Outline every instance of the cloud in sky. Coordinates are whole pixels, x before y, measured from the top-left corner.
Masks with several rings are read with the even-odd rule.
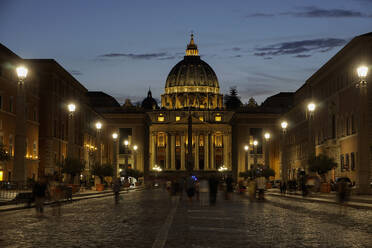
[[[299,54],[293,57],[298,58],[307,58],[312,56],[308,54],[307,54]]]
[[[133,53],[111,53],[100,55],[97,57],[104,58],[128,58],[138,60],[161,59],[160,58],[170,57],[169,56],[167,53],[163,52],[159,52],[159,53],[142,53],[137,54]]]
[[[320,8],[313,6],[305,6],[307,7],[303,7],[298,11],[293,11],[285,12],[277,14],[263,13],[255,13],[247,15],[248,18],[260,17],[285,16],[299,17],[308,18],[371,18],[372,16],[371,14],[367,14],[359,11],[355,11],[347,9],[326,9]]]
[[[69,70],[69,73],[74,76],[79,76],[83,74],[81,71],[77,70]]]
[[[336,47],[344,45],[347,41],[343,39],[333,38],[320,38],[318,39],[302,40],[298,41],[286,42],[279,43],[262,47],[256,48],[254,55],[259,56],[266,57],[282,55],[302,55],[304,58],[303,53],[307,52],[325,52],[330,50]],[[300,57],[302,56],[297,56]]]

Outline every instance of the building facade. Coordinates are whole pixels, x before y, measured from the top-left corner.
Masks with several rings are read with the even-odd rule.
[[[260,165],[271,167],[276,172],[275,179],[296,180],[300,171],[308,171],[307,161],[312,155],[325,154],[335,159],[339,166],[327,175],[329,180],[345,176],[356,182],[357,188],[366,193],[372,174],[371,158],[372,122],[370,117],[372,109],[371,92],[367,87],[355,87],[360,81],[355,71],[357,65],[364,64],[370,67],[372,58],[371,33],[356,37],[306,81],[296,92],[280,93],[270,97],[259,106],[253,100],[248,104],[236,109],[227,109],[224,104],[217,76],[212,67],[200,58],[198,48],[192,36],[183,59],[172,68],[167,77],[159,108],[150,91],[140,106],[134,106],[128,101],[122,106],[112,97],[102,92],[90,92],[54,60],[23,60],[4,47],[1,52],[2,63],[1,76],[0,135],[9,152],[13,153],[12,138],[15,134],[15,116],[10,110],[15,103],[12,98],[16,93],[16,78],[6,76],[6,64],[25,63],[30,69],[30,87],[34,84],[33,95],[27,96],[27,152],[26,157],[28,170],[27,177],[35,178],[35,174],[52,174],[59,170],[58,164],[66,158],[73,156],[86,162],[86,170],[82,176],[89,177],[92,164],[114,164],[118,175],[127,168],[135,168],[149,175],[154,168],[162,168],[164,172],[182,172],[191,171],[195,173],[214,172],[223,167],[239,179],[239,174]],[[2,162],[3,180],[12,180],[12,160]],[[73,101],[78,108],[72,116],[68,111],[66,105]],[[312,112],[306,111],[308,102],[316,102],[316,110]],[[285,120],[289,124],[284,133],[280,127],[280,123]],[[101,121],[102,128],[98,130],[94,124]],[[118,138],[112,139],[112,133],[118,134]],[[370,74],[366,79],[367,85],[371,78]],[[270,137],[265,139],[264,133],[269,133]]]

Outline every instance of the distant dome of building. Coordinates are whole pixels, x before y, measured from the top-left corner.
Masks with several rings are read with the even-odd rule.
[[[148,93],[147,97],[143,100],[141,106],[143,109],[150,110],[157,109],[158,107],[158,105],[156,101],[152,96],[151,90],[149,90]]]
[[[186,51],[186,55],[183,60],[176,64],[171,70],[167,78],[165,88],[166,93],[181,92],[208,92],[219,93],[219,85],[217,77],[215,73],[211,67],[207,63],[200,59],[198,52],[197,46],[194,42],[193,35],[191,35],[191,40],[187,47]]]
[[[179,109],[193,107],[191,108],[209,109],[222,108],[223,106],[222,96],[219,92],[219,85],[217,77],[214,71],[207,63],[200,59],[199,52],[192,33],[190,42],[187,46],[186,53],[183,60],[176,64],[171,70],[166,80],[165,88],[165,92],[162,96],[162,107],[169,109]]]

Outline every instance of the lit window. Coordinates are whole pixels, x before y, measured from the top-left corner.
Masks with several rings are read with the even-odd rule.
[[[158,121],[160,122],[164,122],[164,118],[165,119],[163,114],[160,114],[158,117]]]
[[[222,121],[222,116],[220,115],[216,115],[215,117],[215,121],[218,122]]]
[[[204,121],[204,117],[202,116],[200,116],[199,119],[200,121]]]
[[[176,121],[180,121],[181,117],[180,116],[176,116]]]
[[[218,147],[223,147],[223,140],[222,142],[223,136],[220,134],[216,134],[215,139],[215,146]]]
[[[158,147],[164,147],[165,145],[165,133],[159,133],[158,136]]]
[[[0,181],[3,181],[3,171],[0,171]]]

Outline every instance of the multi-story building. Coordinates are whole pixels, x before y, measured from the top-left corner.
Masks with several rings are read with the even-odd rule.
[[[24,63],[23,60],[7,48],[0,44],[0,141],[4,146],[10,157],[10,161],[0,161],[0,181],[9,181],[13,179],[14,172],[16,141],[17,133],[16,133],[17,113],[16,109],[17,103],[17,94],[18,78],[16,72],[17,67]],[[39,98],[39,79],[36,73],[29,71],[27,80],[24,83],[24,89],[26,93],[25,98],[25,122],[23,139],[25,142],[23,149],[24,153],[21,157],[25,167],[20,169],[24,170],[25,178],[37,178],[38,173],[39,155]]]
[[[307,160],[311,155],[325,154],[334,159],[338,165],[332,172],[328,173],[328,178],[334,180],[338,177],[348,177],[356,183],[356,187],[362,192],[367,192],[372,178],[371,150],[372,132],[371,118],[372,104],[372,94],[370,87],[371,78],[370,74],[365,79],[367,86],[363,88],[357,73],[357,69],[361,64],[371,68],[372,58],[372,32],[354,38],[342,49],[315,73],[311,76],[301,88],[295,92],[295,100],[294,107],[284,116],[288,121],[288,131],[285,138],[285,166],[288,171],[290,179],[296,177],[298,170],[307,169]],[[317,106],[312,117],[306,107],[309,102],[314,102]]]
[[[345,175],[355,181],[358,189],[365,192],[372,174],[370,157],[372,130],[370,114],[372,109],[371,92],[367,87],[355,87],[360,81],[356,73],[356,66],[363,64],[370,66],[372,60],[371,33],[356,37],[313,75],[294,93],[280,93],[269,98],[259,106],[252,99],[247,106],[236,109],[228,109],[224,107],[217,76],[211,67],[199,57],[199,51],[192,37],[187,47],[185,58],[174,66],[167,77],[159,108],[150,91],[140,106],[134,106],[128,101],[122,106],[112,97],[102,92],[90,92],[84,87],[54,60],[26,60],[31,72],[29,87],[35,87],[27,99],[28,126],[27,161],[36,163],[26,168],[34,168],[26,176],[31,177],[38,168],[41,174],[51,174],[58,170],[58,164],[67,156],[75,156],[87,162],[85,173],[87,177],[94,162],[116,164],[117,172],[125,168],[136,168],[148,174],[153,168],[160,167],[163,171],[184,172],[191,169],[196,173],[210,173],[224,167],[236,177],[260,163],[276,170],[275,178],[296,179],[300,170],[307,170],[307,161],[314,154],[326,154],[335,159],[339,166],[327,176],[331,180]],[[0,133],[11,154],[13,149],[11,135],[15,135],[15,115],[10,110],[13,103],[11,96],[16,94],[16,77],[6,69],[5,65],[18,63],[21,59],[3,46],[2,51],[1,90]],[[3,180],[10,180],[11,161],[2,164]],[[69,102],[74,102],[77,108],[72,117],[67,110]],[[313,101],[316,105],[315,112],[307,111],[306,106]],[[285,133],[281,131],[280,123],[285,120],[289,123]],[[96,129],[95,123],[100,120],[102,124],[102,129]],[[119,136],[115,139],[111,138],[113,133]],[[365,78],[368,86],[371,77]],[[270,137],[264,138],[264,133],[269,133]]]

